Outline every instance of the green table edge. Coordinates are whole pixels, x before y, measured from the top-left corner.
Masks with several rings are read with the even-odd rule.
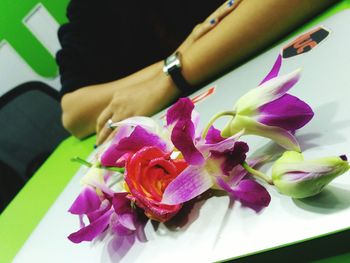
[[[0,263],[11,262],[37,225],[75,174],[79,168],[77,164],[70,162],[71,157],[78,155],[82,158],[86,158],[92,151],[95,137],[91,137],[83,141],[70,137],[61,143],[54,152],[13,200],[0,216]],[[295,35],[317,24],[339,12],[350,7],[350,0],[345,0],[335,5],[328,10],[305,25],[291,35]],[[348,260],[350,256],[347,254],[331,258],[332,262],[344,262],[345,257]],[[35,208],[28,207],[28,204],[36,204]],[[58,164],[57,170],[53,171],[51,168]],[[272,248],[264,251],[274,250]],[[307,241],[302,239],[300,242]]]
[[[23,245],[37,225],[78,170],[80,165],[69,160],[76,155],[82,158],[87,158],[92,151],[95,140],[95,136],[82,141],[72,137],[69,137],[58,146],[54,152],[33,176],[3,212],[0,217],[0,263],[11,262],[19,250]],[[33,203],[35,207],[28,206]]]

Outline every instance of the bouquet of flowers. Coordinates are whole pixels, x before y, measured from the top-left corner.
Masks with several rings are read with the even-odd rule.
[[[77,232],[70,234],[68,238],[73,242],[91,241],[105,231],[109,230],[116,235],[123,236],[135,233],[145,219],[166,223],[182,211],[187,202],[195,202],[208,191],[214,189],[228,195],[233,199],[256,211],[268,206],[271,198],[263,184],[274,185],[280,193],[295,198],[304,198],[318,194],[333,179],[349,170],[350,166],[345,155],[309,160],[305,160],[295,135],[296,131],[308,123],[312,118],[314,113],[308,104],[287,92],[296,84],[300,76],[300,69],[282,76],[278,76],[282,59],[279,55],[272,69],[258,87],[249,91],[237,101],[232,110],[220,112],[213,117],[203,130],[199,130],[199,115],[194,109],[194,105],[189,98],[181,98],[167,111],[165,127],[160,126],[154,119],[145,117],[134,117],[112,124],[119,129],[114,138],[99,155],[94,163],[83,162],[90,168],[81,180],[83,189],[68,211],[80,217],[81,226]],[[247,157],[249,146],[243,139],[245,135],[263,136],[272,140],[286,150],[273,164],[270,177],[257,169],[261,164],[271,160],[270,155],[253,158]],[[229,116],[230,120],[221,131],[212,126],[216,120],[223,116]],[[88,225],[83,221],[84,216],[88,218]]]

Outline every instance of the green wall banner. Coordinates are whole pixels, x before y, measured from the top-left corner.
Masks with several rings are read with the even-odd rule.
[[[0,0],[0,43],[4,41],[9,44],[28,65],[40,76],[48,78],[52,78],[57,76],[57,66],[55,62],[53,51],[48,49],[47,44],[49,43],[42,43],[26,24],[35,10],[41,7],[47,11],[58,24],[62,24],[66,21],[65,12],[68,0],[26,0],[22,1],[18,0]],[[42,24],[45,28],[45,23],[41,23]]]

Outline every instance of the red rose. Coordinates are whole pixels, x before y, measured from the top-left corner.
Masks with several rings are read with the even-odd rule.
[[[163,193],[167,186],[172,181],[187,167],[187,163],[183,160],[174,160],[170,159],[170,153],[165,153],[157,147],[153,146],[149,147],[144,147],[129,158],[126,163],[126,167],[125,180],[128,186],[131,195],[130,199],[136,202],[136,205],[143,209],[148,217],[161,222],[165,222],[175,215],[181,208],[183,204],[173,205],[169,205],[161,204]]]

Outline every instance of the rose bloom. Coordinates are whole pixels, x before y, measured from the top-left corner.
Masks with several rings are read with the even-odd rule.
[[[166,153],[154,146],[144,147],[131,156],[126,163],[126,173],[125,180],[129,189],[130,194],[129,198],[135,202],[138,207],[144,209],[146,216],[154,220],[161,222],[165,222],[174,216],[181,208],[183,204],[171,205],[166,205],[161,203],[162,197],[165,190],[169,183],[175,179],[188,165],[183,159],[174,160],[169,158],[171,153]]]

